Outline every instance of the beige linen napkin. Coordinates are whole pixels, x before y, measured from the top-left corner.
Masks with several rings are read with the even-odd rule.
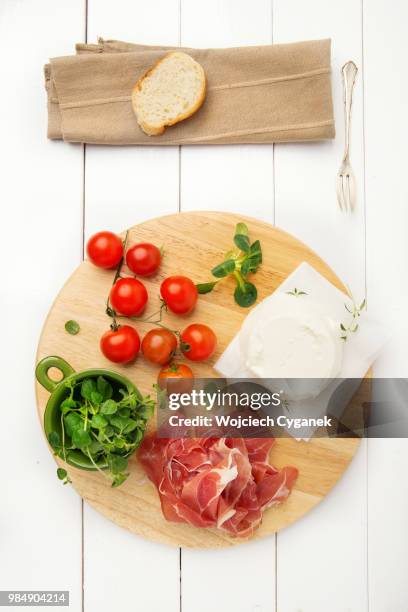
[[[161,136],[149,137],[138,126],[131,104],[131,91],[136,82],[170,47],[148,46],[100,39],[96,45],[76,45],[77,55],[52,59],[44,69],[48,99],[48,138],[75,142],[120,145],[134,144],[147,145],[258,143],[328,139],[335,136],[331,88],[330,63],[330,39],[289,44],[222,49],[184,49],[203,66],[207,76],[207,95],[203,107],[190,118],[168,129]]]

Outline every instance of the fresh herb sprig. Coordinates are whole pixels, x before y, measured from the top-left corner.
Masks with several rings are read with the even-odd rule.
[[[286,294],[291,295],[297,297],[304,295],[308,295],[307,292],[303,291],[304,290],[299,290],[295,287],[292,291],[287,291]]]
[[[235,229],[234,242],[235,248],[225,254],[224,260],[210,271],[217,280],[196,285],[199,293],[204,294],[211,292],[221,279],[231,276],[236,280],[236,288],[234,292],[234,299],[240,306],[246,308],[252,305],[257,300],[257,290],[254,284],[247,280],[248,274],[255,274],[259,266],[262,262],[262,253],[260,241],[250,242],[248,228],[245,223],[238,223]]]
[[[67,461],[71,451],[81,451],[90,461],[93,466],[111,479],[113,487],[120,486],[127,478],[128,457],[139,445],[143,437],[148,419],[154,411],[154,401],[150,396],[144,397],[136,390],[119,389],[119,395],[115,394],[112,386],[103,376],[95,378],[90,377],[78,382],[68,380],[65,384],[67,391],[67,396],[61,404],[61,434],[51,430],[48,439],[56,455]],[[66,484],[69,480],[66,470],[59,468],[57,472],[58,478]],[[106,473],[98,466],[105,463],[107,467]]]
[[[359,326],[358,320],[360,317],[362,312],[365,308],[366,300],[364,299],[359,306],[353,301],[351,307],[346,304],[344,304],[346,311],[351,314],[351,319],[348,324],[340,323],[341,336],[339,337],[346,342],[350,333],[354,333],[358,330]]]

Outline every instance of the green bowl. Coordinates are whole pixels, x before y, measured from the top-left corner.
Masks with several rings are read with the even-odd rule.
[[[129,392],[135,392],[140,395],[139,391],[131,381],[117,373],[104,369],[91,369],[76,373],[70,365],[62,358],[55,356],[50,356],[41,360],[37,365],[35,374],[38,381],[43,387],[51,393],[47,403],[44,415],[44,429],[47,439],[51,431],[55,431],[61,436],[62,432],[61,419],[61,411],[60,406],[69,393],[65,385],[66,380],[73,380],[77,383],[85,378],[96,378],[101,375],[108,380],[113,388],[113,399],[120,399],[119,389],[124,389]],[[69,450],[66,454],[66,462],[71,465],[77,468],[87,470],[105,469],[108,467],[105,461],[100,460],[96,462],[97,468],[95,467],[87,456],[79,450]],[[62,374],[62,379],[56,382],[49,378],[48,373],[51,368],[57,368]],[[70,442],[69,436],[65,434],[68,446]],[[134,451],[132,451],[125,456],[129,456]]]

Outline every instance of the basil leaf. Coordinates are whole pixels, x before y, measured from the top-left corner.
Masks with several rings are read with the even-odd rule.
[[[196,284],[196,288],[197,288],[199,294],[205,294],[211,292],[216,285],[218,281],[213,281],[215,282],[210,282],[198,284]]]
[[[73,431],[72,437],[72,441],[75,446],[80,449],[83,449],[87,447],[91,442],[91,438],[88,432],[82,429],[78,428]]]
[[[111,415],[116,413],[117,411],[117,404],[114,400],[110,399],[107,399],[102,405],[100,410],[101,414],[107,415]]]
[[[78,334],[80,330],[80,327],[78,323],[74,320],[70,320],[65,323],[65,329],[69,334],[74,335]]]
[[[66,470],[62,468],[58,468],[57,471],[57,476],[59,480],[64,480],[66,479],[68,475]]]
[[[242,307],[246,308],[252,305],[256,301],[257,297],[257,290],[255,286],[251,283],[245,281],[244,283],[238,284],[235,290],[234,296],[236,303]]]
[[[213,268],[211,272],[212,272],[213,276],[220,278],[224,277],[231,273],[235,270],[235,261],[231,259],[225,261]]]
[[[94,379],[87,378],[82,382],[81,389],[81,394],[83,398],[90,400],[93,392],[96,392],[96,384],[94,380]]]

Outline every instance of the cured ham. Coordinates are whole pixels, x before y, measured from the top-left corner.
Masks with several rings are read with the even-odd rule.
[[[261,522],[263,513],[266,509],[287,500],[298,474],[297,468],[289,466],[277,471],[267,460],[275,439],[210,438],[180,439],[165,439],[150,435],[144,439],[138,452],[139,460],[158,491],[164,516],[169,521],[185,523],[198,527],[210,528],[215,527],[237,537],[250,537]]]

